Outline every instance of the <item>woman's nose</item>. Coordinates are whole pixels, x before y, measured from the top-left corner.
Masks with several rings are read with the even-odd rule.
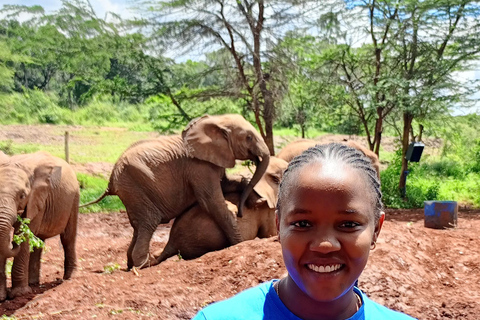
[[[323,253],[328,253],[340,250],[340,243],[336,238],[331,236],[327,237],[323,236],[323,237],[317,239],[311,242],[310,246],[310,250],[313,251]]]

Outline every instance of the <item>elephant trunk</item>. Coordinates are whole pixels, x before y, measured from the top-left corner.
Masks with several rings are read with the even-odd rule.
[[[256,170],[253,176],[248,184],[243,191],[240,198],[238,206],[237,217],[243,217],[243,208],[246,200],[252,191],[255,186],[259,181],[263,175],[266,171],[269,163],[270,155],[267,153],[262,155],[262,160],[260,161],[257,156],[256,166]]]
[[[0,254],[3,258],[7,258],[16,256],[20,250],[20,246],[12,242],[12,232],[13,226],[17,219],[17,215],[16,211],[8,212],[2,211],[4,212],[0,212]]]

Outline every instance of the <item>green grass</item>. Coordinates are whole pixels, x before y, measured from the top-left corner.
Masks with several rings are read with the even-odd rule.
[[[84,204],[94,200],[98,198],[106,189],[108,185],[108,181],[101,177],[92,176],[87,174],[77,173],[77,178],[79,182],[81,194],[80,197],[80,204]],[[118,196],[107,196],[98,203],[80,209],[80,213],[105,212],[117,212],[121,210],[125,210],[125,208]]]
[[[154,135],[152,132],[143,132],[131,131],[121,128],[106,128],[92,127],[74,128],[61,126],[57,128],[51,126],[47,129],[52,132],[49,133],[59,138],[45,144],[25,142],[18,142],[14,143],[10,140],[0,141],[0,149],[9,154],[30,153],[42,150],[50,153],[55,156],[65,159],[65,147],[64,138],[65,130],[69,130],[69,152],[70,162],[74,163],[83,164],[90,162],[102,162],[115,163],[124,150],[133,143],[140,140],[150,138]]]
[[[298,130],[294,128],[275,128],[273,131],[275,136],[285,137],[296,138],[300,139],[301,137],[301,132]],[[308,139],[313,139],[320,136],[327,134],[327,133],[314,128],[311,128],[306,131],[305,138]]]
[[[74,131],[70,132],[70,159],[77,163],[98,162],[104,162],[115,163],[124,150],[128,148],[134,142],[151,137],[151,133],[147,132],[136,132],[124,130],[119,130],[114,128],[107,130],[96,128],[87,128],[80,131]]]

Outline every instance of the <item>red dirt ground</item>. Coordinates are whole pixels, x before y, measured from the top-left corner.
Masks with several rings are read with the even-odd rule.
[[[202,307],[212,302],[229,297],[242,290],[267,280],[281,277],[285,272],[279,244],[276,237],[247,241],[230,248],[207,254],[197,259],[188,261],[173,257],[157,266],[140,270],[137,274],[126,271],[126,251],[133,231],[124,212],[111,214],[82,214],[79,219],[79,232],[77,246],[79,269],[71,280],[60,282],[63,272],[63,254],[58,237],[48,239],[43,257],[41,283],[29,296],[6,301],[0,304],[0,313],[23,319],[189,319]],[[387,217],[376,248],[372,253],[369,263],[360,280],[360,286],[373,300],[421,319],[480,319],[480,259],[480,240],[477,233],[480,228],[480,211],[463,211],[459,213],[458,225],[456,229],[438,230],[425,228],[423,224],[423,210],[388,210]],[[152,240],[152,250],[160,249],[165,245],[169,229],[169,225],[160,225]],[[116,263],[118,269],[110,267]]]
[[[186,261],[173,257],[157,266],[140,270],[137,274],[126,271],[126,253],[133,231],[124,212],[109,214],[82,214],[79,218],[79,232],[77,242],[78,269],[71,280],[62,282],[63,270],[63,251],[58,237],[48,239],[44,251],[40,285],[35,287],[31,295],[0,303],[0,315],[14,316],[23,319],[189,319],[202,307],[212,302],[227,298],[242,290],[269,279],[282,277],[285,273],[280,247],[276,237],[248,241],[221,251],[213,252],[194,260]],[[420,319],[461,319],[480,320],[480,236],[480,210],[460,211],[457,228],[444,230],[429,229],[424,227],[423,210],[387,210],[387,217],[376,248],[372,253],[367,267],[359,281],[360,287],[374,300],[394,309],[402,311]],[[0,126],[0,140],[10,139],[14,143],[26,141],[62,145],[63,137],[53,132],[54,126]],[[73,166],[78,172],[99,173],[108,176],[113,164],[105,163],[91,163]],[[152,240],[152,252],[162,248],[166,243],[170,225],[160,225]],[[331,135],[319,137],[320,142],[340,141],[344,138],[359,140],[358,137]],[[384,139],[383,148],[388,151],[392,151],[396,142],[392,139]],[[428,142],[431,150],[440,150],[440,141],[434,140]]]

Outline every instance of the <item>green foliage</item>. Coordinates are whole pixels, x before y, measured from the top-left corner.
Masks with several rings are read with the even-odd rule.
[[[473,172],[480,173],[480,138],[478,139],[476,139],[474,144],[472,148],[473,157],[472,158],[471,169]]]
[[[160,95],[149,98],[146,102],[149,107],[149,120],[155,130],[164,133],[173,133],[179,131],[187,125],[188,121],[180,113],[177,107],[172,102],[170,97],[164,95]],[[199,93],[199,90],[192,90],[184,89],[177,93],[177,99],[182,99],[182,109],[193,118],[208,114],[213,115],[217,114],[236,113],[241,113],[241,109],[238,104],[227,98],[194,99],[190,97]]]
[[[102,268],[104,269],[103,273],[107,274],[111,274],[115,271],[119,270],[120,269],[120,265],[117,263],[109,263]]]
[[[387,168],[381,172],[382,189],[385,206],[393,208],[418,208],[423,207],[424,201],[433,200],[450,200],[457,201],[462,205],[480,207],[480,173],[474,169],[477,163],[474,157],[469,155],[478,153],[478,145],[474,145],[471,149],[471,153],[467,151],[467,146],[463,144],[461,140],[458,140],[459,143],[451,146],[448,152],[449,156],[434,157],[427,155],[422,156],[421,163],[409,163],[409,173],[407,177],[406,188],[406,200],[401,197],[398,187],[398,183],[401,167],[401,152],[398,150]]]
[[[94,200],[98,198],[105,190],[108,185],[108,181],[101,177],[97,177],[86,174],[81,173],[77,173],[77,180],[79,181],[80,189],[80,205]],[[80,213],[103,212],[117,212],[126,209],[120,199],[116,196],[108,196],[98,203],[80,209]]]
[[[0,141],[0,151],[8,155],[12,155],[14,154],[12,146],[13,142],[11,139],[6,140]]]
[[[57,98],[52,94],[47,94],[39,90],[26,90],[22,93],[15,93],[8,95],[4,94],[0,94],[0,113],[4,116],[0,119],[0,123],[5,124],[17,123],[28,124],[40,123],[61,124],[72,124],[73,122],[68,111],[59,107]]]
[[[6,272],[7,276],[11,276],[11,273],[13,265],[13,258],[9,259],[7,259],[6,266]]]
[[[28,240],[29,244],[30,252],[33,252],[35,248],[43,248],[45,244],[41,239],[34,235],[28,226],[31,220],[27,218],[23,219],[19,216],[17,216],[17,220],[20,224],[18,231],[13,236],[13,241],[18,245]]]

